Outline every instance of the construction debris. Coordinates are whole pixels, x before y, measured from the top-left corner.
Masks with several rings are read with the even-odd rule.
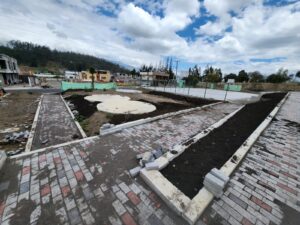
[[[5,135],[5,137],[1,142],[1,144],[19,143],[25,142],[28,138],[30,133],[29,132],[27,129],[26,131],[22,132],[24,131],[18,132],[14,132],[10,134]]]
[[[138,166],[134,168],[129,171],[130,175],[133,177],[137,176],[142,168],[139,166]]]
[[[159,162],[158,164],[155,160],[157,159],[167,152],[168,152],[168,150],[164,150],[162,147],[158,147],[160,148],[153,150],[150,152],[146,152],[136,155],[136,159],[139,160],[139,166],[136,167],[130,170],[129,172],[132,177],[136,176],[140,171],[141,169],[145,167],[148,170],[158,170],[159,168]]]
[[[204,183],[203,183],[205,188],[212,193],[215,197],[219,198],[222,196],[224,187],[228,183],[229,179],[229,177],[227,176],[221,171],[215,168],[214,168],[205,176]]]

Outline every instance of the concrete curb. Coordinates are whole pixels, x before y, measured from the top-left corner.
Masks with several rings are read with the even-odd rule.
[[[8,157],[11,159],[14,159],[19,158],[30,155],[38,153],[43,152],[49,149],[62,147],[68,145],[73,144],[84,141],[89,140],[96,139],[100,137],[98,136],[91,136],[93,137],[89,137],[72,141],[67,142],[56,145],[54,145],[39,149],[33,151],[27,152],[20,154]]]
[[[75,123],[75,124],[77,127],[79,131],[82,136],[82,138],[86,138],[87,136],[85,132],[83,130],[78,121],[76,121],[75,117],[71,110],[62,96],[61,94],[60,96],[66,107],[71,116]]]
[[[177,115],[185,113],[188,113],[197,110],[213,106],[219,104],[224,103],[222,102],[218,102],[214,103],[189,109],[182,110],[175,112],[168,113],[154,117],[150,117],[129,122],[123,124],[117,125],[111,128],[104,130],[100,132],[100,136],[104,136],[110,134],[121,131],[121,130],[135,126],[140,125],[158,120]]]
[[[31,150],[33,140],[38,119],[41,106],[41,105],[44,95],[42,95],[37,108],[33,123],[32,124],[31,130],[26,144],[25,151],[26,152],[30,152]]]
[[[145,182],[173,209],[180,215],[190,224],[195,224],[206,208],[210,204],[214,197],[204,186],[193,199],[190,199],[185,195],[170,182],[158,171],[166,166],[170,161],[169,156],[163,156],[156,160],[160,163],[159,170],[156,170],[147,171],[146,169],[142,169],[140,173]],[[267,127],[278,112],[280,108],[286,100],[289,95],[289,92],[277,105],[266,118],[255,130],[246,140],[241,146],[228,161],[224,164],[220,170],[228,176],[232,174],[242,160],[260,135]],[[178,151],[178,155],[182,153],[190,144],[185,146],[183,145],[174,146],[174,150]],[[197,141],[204,136],[202,132],[190,140]],[[232,157],[235,156],[238,158],[232,163]],[[237,112],[233,112],[234,115]],[[172,160],[176,157],[174,157],[170,160]]]

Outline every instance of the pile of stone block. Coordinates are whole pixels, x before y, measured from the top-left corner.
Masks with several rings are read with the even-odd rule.
[[[8,144],[11,143],[20,143],[26,141],[28,138],[30,133],[27,129],[26,131],[16,132],[14,132],[10,134],[5,135],[5,138],[0,142],[4,144],[6,143]]]
[[[146,168],[148,170],[155,170],[159,168],[159,166],[157,162],[155,162],[155,159],[157,159],[165,153],[165,152],[161,147],[159,148],[154,150],[150,152],[146,152],[141,154],[138,154],[136,157],[137,160],[139,160],[139,166],[138,166],[134,168],[129,171],[132,177],[136,176],[142,168]]]
[[[204,181],[204,187],[209,191],[216,197],[219,198],[222,196],[224,188],[228,182],[230,178],[221,171],[215,168],[214,168],[207,174],[206,175]]]

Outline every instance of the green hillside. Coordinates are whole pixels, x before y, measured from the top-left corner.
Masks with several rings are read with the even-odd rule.
[[[51,50],[50,47],[37,45],[32,43],[16,41],[11,41],[6,45],[0,45],[0,53],[8,55],[17,59],[19,65],[23,65],[37,68],[37,72],[46,72],[61,73],[65,70],[80,71],[87,70],[91,67],[98,69],[110,70],[112,72],[128,72],[127,69],[117,64],[92,56],[78,53],[70,52],[66,52],[55,50]]]

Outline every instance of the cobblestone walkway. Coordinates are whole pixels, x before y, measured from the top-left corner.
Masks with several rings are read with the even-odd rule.
[[[143,182],[140,178],[131,179],[127,171],[137,165],[135,158],[137,153],[147,151],[159,146],[166,148],[183,141],[216,122],[239,107],[238,105],[222,103],[208,108],[130,128],[118,133],[102,137],[96,137],[85,139],[75,144],[71,144],[56,148],[50,148],[44,152],[36,153],[20,159],[7,161],[0,178],[0,217],[3,224],[110,224],[114,225],[121,224],[151,224],[155,225],[184,224],[186,223],[164,204]]]
[[[66,142],[74,140],[74,138],[80,138],[82,137],[72,118],[67,109],[60,96],[61,95],[44,95],[43,98],[39,114],[38,122],[33,140],[32,149],[33,150],[49,146]]]
[[[292,93],[268,128],[263,133],[251,149],[239,168],[234,174],[225,193],[219,200],[215,200],[203,215],[202,220],[205,224],[241,224],[245,225],[258,224],[272,224],[293,225],[300,224],[300,92]]]

